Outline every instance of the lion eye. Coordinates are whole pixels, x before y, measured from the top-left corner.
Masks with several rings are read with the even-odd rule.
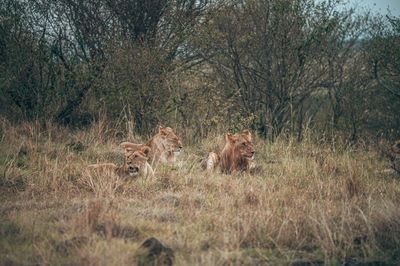
[[[247,146],[247,144],[245,143],[241,143],[244,145],[242,146]]]

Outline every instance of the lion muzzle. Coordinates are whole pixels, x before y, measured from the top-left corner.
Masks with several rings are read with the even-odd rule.
[[[139,172],[139,167],[128,166],[130,167],[128,167],[129,173],[129,175],[132,176],[137,176]]]

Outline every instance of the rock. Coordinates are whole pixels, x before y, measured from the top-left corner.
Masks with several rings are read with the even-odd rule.
[[[169,248],[164,246],[160,241],[153,237],[151,237],[143,242],[140,248],[148,251],[144,257],[139,261],[139,265],[173,265],[174,255],[172,249]]]

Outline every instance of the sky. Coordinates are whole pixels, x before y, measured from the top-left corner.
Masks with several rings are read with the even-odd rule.
[[[366,7],[370,9],[375,12],[378,12],[384,15],[388,13],[388,6],[391,13],[392,15],[396,16],[400,16],[400,0],[350,0],[349,2],[352,4],[357,4],[358,8],[362,9],[362,7]]]

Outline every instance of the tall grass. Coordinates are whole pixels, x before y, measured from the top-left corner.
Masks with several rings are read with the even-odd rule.
[[[306,138],[301,144],[290,138],[281,138],[272,144],[256,137],[255,142],[258,170],[255,174],[235,173],[227,175],[202,171],[199,161],[210,151],[220,151],[224,144],[224,136],[215,136],[199,141],[197,145],[186,147],[177,166],[157,168],[154,179],[122,179],[109,172],[101,176],[86,171],[86,165],[97,162],[113,162],[120,166],[123,160],[117,147],[121,140],[104,120],[96,123],[86,130],[70,130],[49,123],[43,127],[35,123],[11,124],[5,120],[1,120],[0,187],[1,195],[0,214],[0,264],[139,264],[141,256],[140,244],[148,237],[156,237],[174,251],[176,265],[287,264],[335,264],[380,263],[395,264],[400,262],[400,182],[397,174],[384,170],[390,167],[377,149],[365,145],[347,146],[330,142],[319,142]]]

